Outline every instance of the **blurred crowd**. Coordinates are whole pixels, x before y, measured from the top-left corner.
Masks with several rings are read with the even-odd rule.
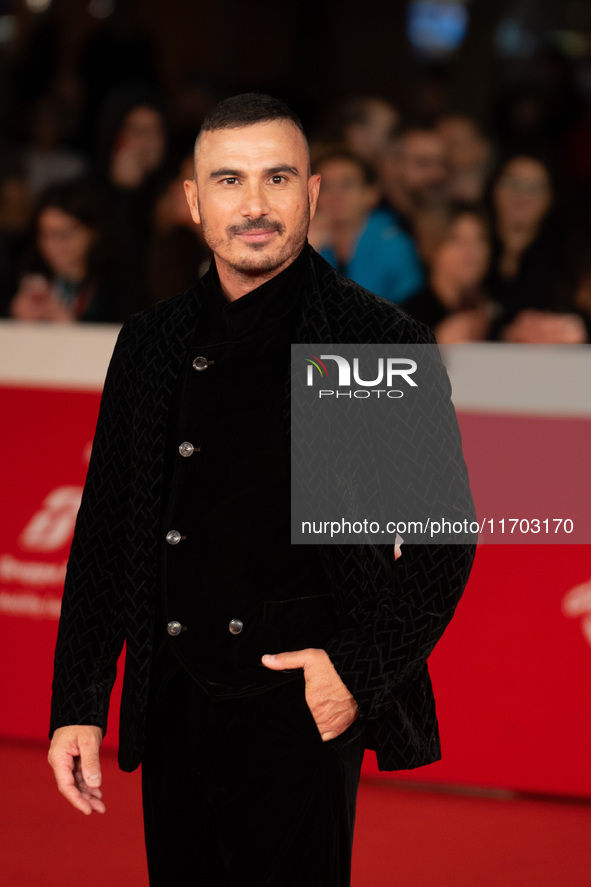
[[[190,216],[184,194],[183,181],[193,175],[192,144],[198,123],[190,140],[172,142],[165,105],[149,86],[128,83],[110,93],[100,110],[98,132],[93,151],[72,150],[63,137],[59,109],[49,96],[37,106],[32,117],[31,137],[0,182],[0,283],[5,315],[22,320],[121,322],[143,307],[188,288],[207,268],[208,252]]]
[[[584,113],[571,119],[558,138],[524,125],[533,111],[524,96],[516,96],[513,125],[499,124],[496,132],[486,134],[472,117],[449,111],[409,119],[383,97],[349,97],[320,110],[310,135],[313,172],[323,176],[317,213],[310,230],[310,242],[336,269],[430,325],[440,343],[495,341],[534,343],[585,343],[591,337],[591,172],[588,155],[580,150],[591,138]],[[139,309],[187,289],[207,269],[210,257],[198,227],[192,222],[184,196],[183,181],[193,175],[192,144],[199,127],[199,112],[175,128],[170,111],[154,86],[127,81],[116,85],[97,101],[95,138],[73,139],[67,108],[53,85],[27,109],[26,125],[0,147],[0,301],[3,316],[19,320],[121,322]]]
[[[591,313],[588,292],[589,203],[586,194],[571,197],[572,185],[558,167],[544,139],[495,140],[481,131],[475,120],[463,114],[445,113],[431,120],[403,121],[393,106],[379,98],[344,100],[334,111],[323,138],[313,142],[313,170],[323,176],[318,209],[309,240],[331,264],[376,293],[401,305],[407,312],[429,325],[440,343],[495,341],[530,343],[585,343],[591,339]]]

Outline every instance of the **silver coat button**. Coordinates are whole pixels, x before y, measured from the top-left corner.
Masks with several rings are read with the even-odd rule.
[[[234,635],[239,635],[242,631],[244,626],[242,621],[238,619],[231,619],[228,627],[230,632]]]
[[[173,545],[178,544],[181,540],[181,533],[177,530],[170,530],[166,535],[166,540],[168,544]]]
[[[190,457],[194,453],[195,449],[194,445],[186,440],[185,442],[181,443],[179,447],[179,452],[182,457]]]
[[[206,357],[202,356],[199,356],[194,359],[192,366],[197,371],[202,371],[206,369],[214,361],[208,361]]]
[[[171,621],[167,624],[167,631],[170,636],[178,636],[182,632],[183,628],[180,622],[175,620]]]

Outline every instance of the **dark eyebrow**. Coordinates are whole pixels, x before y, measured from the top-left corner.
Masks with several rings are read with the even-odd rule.
[[[209,178],[214,179],[228,177],[239,177],[244,174],[237,169],[223,168],[214,170],[210,173]],[[266,169],[263,173],[267,176],[270,176],[285,173],[289,173],[295,176],[299,175],[298,168],[282,165]]]
[[[268,175],[276,175],[282,173],[288,172],[295,176],[299,176],[299,171],[294,167],[290,167],[286,165],[282,165],[284,166],[279,166],[268,169],[264,172]]]
[[[226,168],[221,168],[211,172],[209,178],[212,179],[220,177],[238,177],[242,174],[240,171]]]

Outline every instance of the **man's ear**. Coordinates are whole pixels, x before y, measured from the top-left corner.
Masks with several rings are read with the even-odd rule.
[[[310,220],[314,219],[317,203],[321,180],[320,174],[310,175],[308,182],[309,207],[310,209]]]
[[[195,181],[191,179],[192,180],[185,180],[184,185],[185,193],[187,201],[191,214],[193,220],[196,224],[200,224],[201,222],[199,211],[197,195],[197,186]]]

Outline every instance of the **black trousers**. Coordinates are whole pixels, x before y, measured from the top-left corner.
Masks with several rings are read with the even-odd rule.
[[[338,738],[323,743],[305,700],[303,678],[248,698],[212,701],[188,675],[182,672],[174,676],[150,706],[148,744],[142,768],[145,835],[151,887],[319,887],[347,887],[350,883],[350,870],[357,790],[363,753],[363,722],[358,719]]]

